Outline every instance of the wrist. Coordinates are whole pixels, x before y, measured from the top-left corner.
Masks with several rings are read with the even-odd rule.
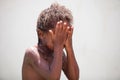
[[[65,45],[65,50],[68,51],[73,49],[72,45]]]
[[[72,38],[68,38],[70,39],[66,40],[65,46],[68,47],[72,47]]]
[[[72,48],[72,42],[67,43],[65,44],[65,48]]]
[[[54,53],[61,53],[63,50],[63,46],[59,46],[61,45],[57,46],[54,46]]]

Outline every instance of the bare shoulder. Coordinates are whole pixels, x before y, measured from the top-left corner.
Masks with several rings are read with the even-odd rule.
[[[33,61],[34,60],[38,60],[39,58],[40,57],[36,47],[34,45],[33,47],[27,48],[25,52],[24,61],[29,62]]]
[[[25,54],[28,58],[29,57],[37,55],[37,51],[36,47],[32,46],[34,47],[27,48],[25,52]]]

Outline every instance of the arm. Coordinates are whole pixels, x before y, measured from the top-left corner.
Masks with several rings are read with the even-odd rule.
[[[68,33],[68,37],[65,44],[65,48],[67,55],[67,57],[65,57],[65,61],[63,70],[66,75],[67,76],[69,80],[78,80],[79,78],[79,70],[78,65],[75,58],[74,51],[72,45],[72,37],[73,29],[72,27]]]
[[[62,68],[62,60],[63,46],[65,42],[67,35],[67,27],[64,27],[62,22],[58,22],[56,26],[55,33],[54,35],[52,31],[50,31],[50,32],[52,36],[54,39],[54,57],[52,62],[50,66],[49,66],[43,62],[41,58],[40,57],[39,53],[37,52],[32,51],[34,50],[28,50],[26,53],[26,54],[28,57],[28,59],[30,63],[34,69],[39,75],[43,77],[47,80],[58,80],[60,77],[61,72]]]

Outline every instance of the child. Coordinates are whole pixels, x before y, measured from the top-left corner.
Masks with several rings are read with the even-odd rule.
[[[57,3],[55,3],[51,5],[50,8],[43,10],[39,16],[37,23],[37,24],[38,44],[26,50],[23,64],[22,71],[22,80],[60,80],[61,71],[62,69],[66,76],[69,80],[78,80],[79,78],[79,70],[74,54],[72,43],[72,41],[73,27],[71,26],[73,18],[71,12],[63,6],[62,6]],[[63,51],[64,47],[66,51],[66,55]]]

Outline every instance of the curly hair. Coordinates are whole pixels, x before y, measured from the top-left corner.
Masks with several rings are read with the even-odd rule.
[[[64,21],[66,21],[70,24],[74,23],[73,22],[73,17],[71,11],[64,6],[62,6],[57,3],[53,3],[50,7],[42,11],[38,18],[37,23],[37,29],[39,29],[43,31],[47,31],[53,28],[55,28],[56,23],[61,20]]]

